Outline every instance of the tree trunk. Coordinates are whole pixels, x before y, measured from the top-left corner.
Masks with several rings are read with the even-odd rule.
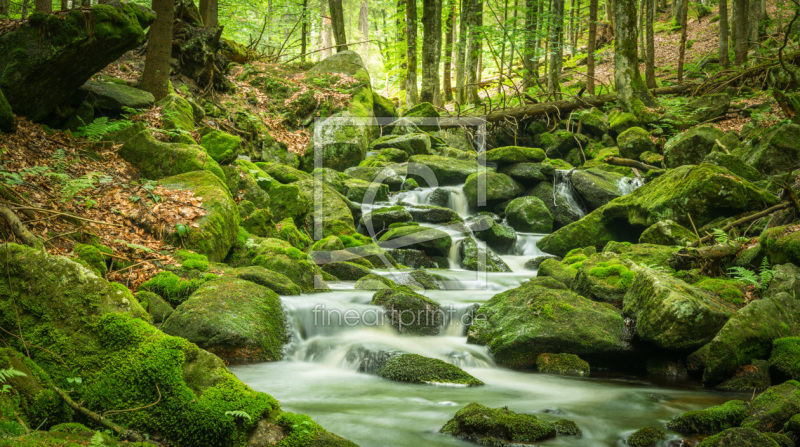
[[[567,37],[562,37],[562,47],[565,42],[569,45],[569,53],[571,57],[575,55],[575,48],[572,44],[572,35],[574,34],[575,24],[575,10],[576,4],[575,0],[570,0],[570,9],[568,29]]]
[[[677,77],[679,83],[683,81],[683,76],[687,36],[688,30],[688,8],[689,0],[683,0],[682,6],[683,8],[680,13],[680,19],[683,24],[681,28],[681,37],[679,50],[678,69]]]
[[[367,1],[363,0],[361,6],[359,13],[359,30],[361,34],[362,40],[361,48],[362,56],[364,59],[365,64],[368,64],[369,56],[369,35],[369,10]]]
[[[452,83],[452,66],[453,58],[452,58],[454,39],[454,31],[456,24],[456,0],[448,0],[447,4],[448,12],[447,20],[445,22],[446,26],[445,35],[444,58],[443,69],[443,88],[444,94],[443,98],[445,102],[453,100]]]
[[[612,28],[616,30],[616,18],[617,0],[606,0],[606,17]]]
[[[345,31],[344,15],[342,5],[342,0],[328,0],[332,25],[332,30],[337,52],[339,52],[348,50]]]
[[[323,1],[320,4],[320,14],[321,18],[320,27],[320,48],[322,49],[320,57],[324,59],[330,56],[332,53],[331,49],[332,45],[332,27],[330,18],[327,12],[327,2]]]
[[[470,16],[472,0],[461,0],[461,4],[460,27],[458,35],[458,41],[456,63],[456,74],[455,101],[459,104],[465,103],[466,95],[466,50],[468,41],[468,37],[470,25]]]
[[[417,68],[417,7],[416,0],[407,0],[406,5],[407,48],[407,71],[406,94],[406,104],[409,109],[418,103]]]
[[[548,72],[548,92],[552,94],[554,100],[561,100],[560,78],[563,60],[563,33],[564,11],[564,0],[552,0],[552,7],[551,12],[552,20],[550,38],[550,66]]]
[[[70,8],[69,0],[61,0],[61,3],[60,10],[63,11],[69,10]],[[3,2],[1,1],[0,1],[1,4]],[[3,14],[1,13],[0,13],[1,16]]]
[[[4,17],[9,18],[10,16],[10,0],[0,0],[0,17]]]
[[[594,54],[596,50],[597,21],[598,15],[598,0],[590,0],[589,7],[589,26],[587,48],[587,90],[590,95],[595,95],[595,59]]]
[[[654,19],[656,4],[655,0],[641,0],[646,3],[646,71],[646,86],[651,89],[656,88],[655,66],[654,29]]]
[[[646,60],[646,54],[645,35],[646,37],[645,26],[646,4],[647,0],[638,0],[639,4],[638,22],[639,38],[639,56],[641,60]]]
[[[748,0],[733,0],[734,14],[734,35],[735,61],[736,65],[744,65],[747,61],[748,44],[747,39],[747,24]]]
[[[442,19],[442,0],[425,0],[423,3],[423,16],[422,20],[423,30],[422,55],[421,67],[422,71],[422,83],[420,93],[420,102],[426,102],[433,103],[440,85],[439,82],[439,68],[441,55],[442,33],[441,27]]]
[[[468,42],[466,70],[467,74],[467,102],[470,104],[479,104],[480,100],[478,92],[479,88],[478,84],[480,75],[480,62],[482,46],[482,36],[479,28],[482,23],[483,0],[472,0],[473,7],[470,16],[470,41]]]
[[[535,72],[539,65],[534,60],[536,57],[536,48],[538,44],[536,37],[536,31],[538,16],[538,8],[540,0],[525,0],[525,27],[523,51],[523,64],[525,71],[523,82],[523,89],[526,90],[534,84],[533,79],[537,76]]]
[[[28,14],[28,10],[29,0],[23,0],[21,11],[21,18],[22,20],[26,19]]]
[[[617,0],[616,11],[615,66],[615,79],[619,102],[622,109],[639,117],[646,113],[645,107],[651,107],[655,105],[654,99],[641,77],[637,56],[636,0]]]
[[[749,47],[753,48],[757,47],[757,43],[765,33],[765,28],[761,25],[766,17],[766,4],[765,0],[751,0],[748,6],[748,12],[747,16],[748,20],[748,39],[750,43]]]
[[[508,68],[507,73],[511,76],[513,72],[513,68],[515,63],[515,56],[516,47],[515,45],[516,41],[515,37],[517,33],[518,17],[519,0],[514,0],[513,16],[511,24],[511,31],[512,35],[510,41],[510,47],[508,63]]]
[[[170,63],[172,44],[174,12],[174,0],[153,0],[152,7],[156,14],[156,20],[151,26],[147,49],[144,71],[142,75],[140,88],[153,94],[156,100],[164,98],[168,93],[171,68]]]
[[[397,84],[401,90],[405,90],[406,86],[407,52],[406,34],[407,34],[406,28],[405,13],[406,6],[405,4],[406,0],[398,0],[396,7],[396,51],[395,49],[397,60],[396,69],[398,69],[398,80]]]
[[[503,81],[503,77],[505,62],[505,53],[507,36],[504,32],[501,44],[500,53],[500,59],[498,69],[498,76],[497,94],[500,95],[502,91]],[[503,17],[503,23],[505,27],[508,27],[508,0],[504,0]]]
[[[727,4],[728,0],[719,0],[719,27],[720,31],[719,38],[719,54],[720,66],[723,68],[728,68],[729,64],[729,41],[728,8]]]
[[[308,0],[303,0],[302,5],[302,14],[301,18],[302,22],[301,29],[301,63],[305,63],[306,59],[308,36]]]
[[[52,0],[35,0],[35,12],[51,13],[52,11]]]
[[[672,11],[673,21],[676,26],[681,26],[682,28],[684,22],[682,16],[682,12],[684,7],[684,3],[689,0],[673,0],[672,7]]]

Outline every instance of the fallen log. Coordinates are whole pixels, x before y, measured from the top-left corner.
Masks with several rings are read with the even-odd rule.
[[[603,95],[582,97],[571,100],[565,100],[534,104],[524,106],[510,109],[497,110],[490,113],[486,116],[486,122],[495,122],[502,121],[506,119],[521,119],[532,116],[539,115],[568,112],[585,108],[598,107],[617,100],[617,93]],[[690,82],[678,85],[653,89],[651,92],[655,95],[673,94],[682,93],[690,90],[697,85]]]
[[[766,216],[778,211],[791,207],[794,204],[790,201],[787,201],[774,206],[762,211],[746,216],[728,224],[721,228],[721,231],[726,233],[732,229],[738,226]],[[695,247],[710,240],[715,236],[712,233],[696,241],[689,245],[689,247]]]
[[[664,169],[635,160],[631,159],[608,156],[604,161],[605,163],[613,165],[633,168],[641,170],[645,172],[650,171],[663,171]]]
[[[727,244],[716,245],[697,248],[684,248],[672,255],[668,262],[671,267],[676,270],[689,270],[695,268],[702,268],[709,263],[714,263],[730,256],[736,255],[741,249],[742,243],[725,243]]]

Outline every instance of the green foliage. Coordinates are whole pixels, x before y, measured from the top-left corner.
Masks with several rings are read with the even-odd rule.
[[[115,121],[109,121],[109,117],[98,117],[88,124],[84,124],[84,126],[79,126],[75,135],[80,137],[84,137],[93,142],[98,142],[106,135],[123,130],[132,125],[131,121],[126,119]]]
[[[756,286],[759,290],[763,290],[767,288],[774,277],[776,272],[770,265],[767,258],[765,256],[757,273],[753,271],[743,267],[736,266],[729,268],[729,274],[735,279],[745,284]]]
[[[0,383],[5,382],[9,380],[14,377],[21,377],[27,375],[23,372],[18,370],[12,367],[8,368],[0,369]],[[0,390],[0,394],[4,394],[9,392],[13,388],[8,384],[4,384]]]
[[[235,418],[241,418],[250,421],[252,420],[252,418],[247,412],[239,410],[233,410],[231,411],[227,411],[226,410],[225,415],[234,417]]]

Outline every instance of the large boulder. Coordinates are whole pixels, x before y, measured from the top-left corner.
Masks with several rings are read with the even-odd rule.
[[[282,347],[288,340],[285,318],[278,295],[266,287],[242,279],[223,278],[205,283],[185,301],[177,307],[161,328],[165,333],[183,338],[223,358],[231,360],[264,360],[271,361],[280,360]]]
[[[501,166],[527,162],[532,163],[538,163],[543,161],[546,157],[544,151],[538,148],[532,148],[516,146],[500,147],[486,151],[484,155],[486,162],[495,163]]]
[[[489,171],[485,171],[472,174],[466,179],[463,190],[468,200],[469,205],[474,208],[493,207],[503,202],[511,200],[521,195],[524,191],[523,187],[518,182],[507,175]]]
[[[123,84],[113,82],[89,81],[78,89],[81,96],[85,95],[84,100],[93,106],[94,109],[110,113],[119,113],[123,111],[123,108],[142,109],[152,106],[155,102],[155,98],[151,93]]]
[[[410,222],[413,220],[413,216],[403,206],[391,206],[393,207],[378,208],[362,216],[359,223],[364,230],[365,234],[372,236],[384,229],[389,228],[393,223]]]
[[[10,338],[7,343],[19,352],[29,352],[31,359],[53,378],[54,384],[63,389],[71,389],[70,398],[94,413],[106,413],[109,421],[142,433],[158,433],[162,440],[171,444],[195,447],[211,445],[231,447],[245,445],[251,433],[259,426],[263,435],[270,431],[276,440],[284,436],[277,430],[268,428],[281,413],[278,403],[270,396],[250,389],[229,372],[222,360],[184,339],[167,335],[148,323],[146,314],[132,294],[122,284],[106,282],[79,264],[65,258],[13,244],[0,245],[5,272],[0,278],[0,327],[18,328],[19,338]],[[230,411],[246,411],[250,419],[234,418],[225,414]],[[79,387],[69,383],[66,378],[75,377],[77,370],[83,382]],[[138,411],[108,414],[109,410],[133,409]],[[23,341],[36,345],[37,349],[26,349]],[[46,408],[56,406],[54,399]]]
[[[560,228],[579,220],[584,216],[583,210],[573,204],[563,194],[554,194],[553,186],[550,182],[542,181],[526,193],[526,195],[538,198],[546,205],[554,219],[554,228]]]
[[[797,226],[781,226],[768,229],[760,236],[760,244],[763,248],[766,255],[771,263],[775,264],[792,263],[796,265],[800,265],[800,230]]]
[[[746,145],[735,151],[733,155],[738,155],[747,163],[758,170],[763,175],[773,175],[790,172],[800,167],[800,147],[797,143],[800,139],[800,124],[783,124],[772,128],[769,132],[762,136],[758,142]]]
[[[42,120],[66,100],[93,75],[128,51],[139,46],[145,39],[145,30],[155,19],[155,14],[150,10],[138,5],[114,1],[85,11],[77,10],[62,15],[33,13],[29,20],[15,29],[0,36],[0,87],[16,114],[25,116],[33,120]]]
[[[458,246],[459,252],[459,262],[461,267],[467,270],[473,271],[498,272],[511,272],[510,267],[495,253],[490,248],[486,248],[482,246],[470,236],[465,237]]]
[[[399,354],[388,359],[377,372],[377,376],[390,380],[412,383],[460,385],[473,386],[483,385],[483,382],[470,375],[457,366],[439,359],[429,358],[414,354]]]
[[[581,262],[578,272],[570,287],[582,296],[598,301],[607,302],[620,308],[626,294],[633,283],[636,273],[628,268],[626,264],[620,260],[616,253],[606,252],[596,254]],[[571,260],[568,256],[564,261]]]
[[[431,139],[429,135],[424,133],[418,134],[390,135],[384,136],[372,142],[369,147],[371,151],[377,151],[389,148],[401,150],[405,152],[408,156],[417,155],[431,155]]]
[[[697,353],[704,363],[703,380],[706,385],[715,385],[731,376],[742,366],[751,364],[753,360],[768,358],[774,340],[800,334],[800,302],[795,298],[800,292],[800,283],[796,278],[800,277],[800,268],[791,264],[776,266],[776,275],[770,288],[762,299],[752,301],[731,317],[709,344]]]
[[[683,413],[675,417],[667,424],[667,428],[674,431],[685,434],[696,434],[711,435],[739,426],[742,422],[750,413],[751,407],[748,402],[740,400],[731,400],[721,405],[711,407],[701,410],[694,410]]]
[[[419,226],[415,225],[410,225],[392,228],[380,236],[380,246],[386,249],[394,249],[403,248],[418,249],[423,251],[430,256],[447,256],[450,250],[452,243],[450,236],[444,231],[439,229]]]
[[[763,433],[751,428],[736,427],[738,428],[731,428],[725,431],[709,437],[700,442],[696,447],[785,447],[793,445],[792,441],[788,438],[782,435],[773,433]]]
[[[461,160],[435,155],[413,155],[409,160],[407,171],[408,177],[416,180],[420,185],[434,187],[434,186],[455,185],[464,183],[469,176],[478,172],[481,168],[475,160]]]
[[[478,309],[469,331],[468,342],[488,346],[498,364],[515,368],[533,368],[538,354],[557,352],[593,357],[612,356],[628,350],[628,345],[624,340],[624,321],[617,311],[608,304],[595,302],[571,292],[561,283],[551,278],[534,278],[519,287],[496,295]]]
[[[310,256],[283,240],[272,238],[247,237],[243,234],[239,239],[226,262],[233,266],[242,267],[256,265],[281,274],[300,287],[303,292],[315,292],[328,290],[327,284],[322,280],[322,272]]]
[[[221,179],[225,180],[225,176],[219,165],[212,157],[208,155],[203,147],[197,145],[180,143],[166,143],[156,140],[149,130],[143,130],[125,143],[119,150],[119,155],[138,169],[142,177],[156,180],[168,176],[202,170],[209,171]]]
[[[643,231],[639,239],[640,243],[656,244],[661,245],[671,245],[684,246],[697,239],[693,232],[671,220],[667,219],[656,223],[652,225]]]
[[[385,315],[390,325],[396,328],[401,334],[416,335],[437,335],[444,322],[444,313],[440,308],[439,304],[431,299],[415,292],[406,285],[378,290],[373,296],[371,304],[381,306],[385,309]]]
[[[161,183],[164,188],[191,192],[195,196],[200,198],[202,207],[206,213],[201,219],[195,222],[185,222],[186,234],[181,235],[176,232],[172,237],[184,246],[205,255],[214,262],[223,260],[237,239],[238,229],[240,218],[236,204],[222,181],[208,171],[195,171],[162,179]]]
[[[636,335],[642,340],[664,349],[679,351],[688,351],[698,348],[711,340],[734,313],[735,308],[725,301],[669,275],[650,268],[640,268],[624,299],[624,313],[636,320]]]
[[[572,175],[570,180],[575,191],[579,194],[589,211],[599,208],[614,199],[626,195],[620,186],[626,186],[624,182],[628,182],[633,179],[618,173],[595,168],[591,169],[581,170],[575,171]]]
[[[731,96],[727,93],[718,93],[716,94],[705,94],[698,97],[688,104],[688,109],[692,111],[691,120],[699,122],[706,122],[714,118],[724,115],[726,111],[730,108]]]
[[[506,407],[493,409],[477,403],[471,403],[457,412],[454,417],[445,424],[440,431],[458,438],[484,445],[495,446],[527,445],[540,441],[555,437],[558,430],[554,424],[538,419],[535,415],[515,413]]]
[[[723,138],[724,134],[721,130],[710,126],[699,126],[677,135],[673,137],[665,144],[664,151],[664,162],[667,168],[675,168],[684,165],[693,165],[701,163],[706,156],[712,151],[718,139]]]
[[[639,127],[632,127],[621,133],[617,138],[617,142],[621,157],[638,160],[642,153],[647,152],[655,152],[655,146],[650,137],[649,133],[645,130]]]
[[[553,225],[553,218],[549,210],[541,200],[535,197],[530,196],[515,198],[509,203],[505,209],[506,217],[508,223],[513,229],[521,232],[544,233],[548,233],[552,231]]]
[[[310,228],[315,231],[316,228],[327,229],[336,222],[343,222],[350,227],[354,226],[355,222],[352,209],[351,208],[352,202],[328,184],[318,182],[313,179],[299,181],[294,184],[298,187],[301,193],[307,197],[311,205],[311,209],[308,217],[311,222]],[[297,222],[297,225],[304,226],[305,222]]]
[[[204,135],[201,141],[201,145],[214,160],[220,163],[228,163],[234,160],[238,154],[242,145],[242,138],[219,130],[212,130]]]
[[[538,247],[548,253],[562,256],[572,249],[592,245],[600,249],[610,241],[623,241],[636,242],[644,230],[657,222],[670,219],[684,226],[690,226],[689,215],[698,228],[721,216],[730,216],[775,204],[778,200],[774,195],[757,187],[753,184],[734,176],[725,168],[708,164],[696,166],[684,166],[670,170],[627,195],[616,199],[592,212],[580,220],[558,230],[539,241]]]
[[[771,387],[762,393],[753,400],[751,410],[747,417],[743,420],[741,426],[754,429],[763,432],[779,432],[792,417],[800,413],[800,382],[791,380],[782,384]]]

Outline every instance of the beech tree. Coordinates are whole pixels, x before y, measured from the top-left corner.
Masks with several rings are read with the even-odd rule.
[[[412,107],[418,103],[417,72],[417,7],[416,0],[406,0],[406,21],[407,43],[407,58],[406,93],[406,104],[408,108]]]
[[[645,107],[651,107],[655,105],[655,100],[642,79],[639,68],[637,46],[638,31],[636,26],[637,16],[636,0],[616,0],[615,75],[615,81],[618,94],[618,101],[623,110],[641,116],[645,114]]]
[[[150,29],[144,71],[141,79],[140,88],[153,94],[156,100],[164,98],[169,92],[169,84],[171,68],[170,62],[172,43],[175,0],[152,0],[152,7],[156,14],[156,18]]]
[[[596,50],[597,32],[598,6],[598,0],[590,0],[589,9],[589,24],[587,48],[587,90],[589,94],[594,95],[595,93],[595,61],[594,54]]]
[[[421,64],[422,76],[422,83],[420,93],[420,102],[434,102],[439,88],[439,66],[441,57],[442,37],[442,4],[441,0],[425,0],[423,3],[423,15],[422,19],[423,29],[422,58]]]
[[[447,0],[447,18],[445,22],[446,26],[444,51],[443,84],[443,100],[448,101],[453,100],[452,83],[452,73],[454,40],[456,21],[456,0]]]
[[[339,52],[348,50],[347,42],[345,33],[344,12],[343,14],[342,0],[328,0],[333,35],[336,46],[336,51]]]
[[[726,69],[729,65],[729,28],[727,0],[719,0],[719,54],[720,66]]]
[[[550,64],[548,72],[548,93],[553,94],[553,99],[557,100],[561,99],[560,77],[562,68],[563,58],[563,47],[564,37],[563,33],[564,11],[564,0],[552,0],[552,8],[551,13],[552,21],[550,25],[551,29],[550,38]]]

